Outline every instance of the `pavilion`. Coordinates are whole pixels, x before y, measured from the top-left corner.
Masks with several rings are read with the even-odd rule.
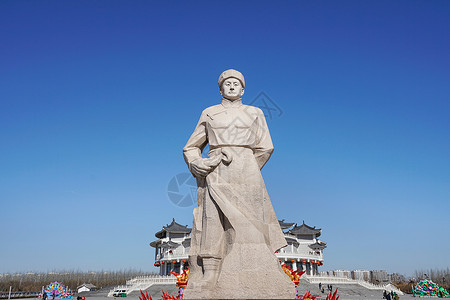
[[[318,267],[324,264],[323,251],[326,247],[326,243],[318,239],[322,230],[317,228],[306,225],[304,222],[300,225],[293,223],[287,223],[284,219],[278,221],[286,239],[287,246],[279,250],[276,254],[281,264],[285,264],[295,270],[305,271],[309,275],[319,275]],[[171,223],[165,226],[155,234],[156,240],[150,243],[150,246],[155,248],[155,266],[160,268],[160,275],[169,275],[171,271],[181,273],[188,264],[188,256],[190,248],[191,234],[191,229],[178,223],[173,219]]]

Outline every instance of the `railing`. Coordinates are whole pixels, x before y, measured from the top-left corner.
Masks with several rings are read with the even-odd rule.
[[[353,280],[345,277],[328,276],[308,275],[307,276],[306,274],[301,277],[304,278],[310,283],[336,283],[348,284],[355,283]]]
[[[182,251],[178,252],[176,252],[165,254],[158,255],[156,256],[156,260],[167,259],[187,259],[188,257],[188,253],[182,253]]]
[[[8,293],[10,292],[4,292],[0,293],[0,298],[8,298],[9,296],[12,298],[22,298],[27,297],[29,298],[38,296],[41,293],[37,292],[11,292],[11,294]]]
[[[302,254],[292,253],[276,253],[277,258],[282,259],[299,259],[300,261],[303,260],[323,260],[323,256],[319,255]]]
[[[339,284],[357,284],[371,290],[382,290],[393,291],[400,295],[405,294],[399,289],[391,284],[382,285],[378,285],[362,280],[356,280],[345,277],[327,276],[318,276],[304,275],[302,278],[306,279],[309,283],[315,283],[330,284],[334,283]]]
[[[380,284],[378,285],[365,281],[359,280],[358,283],[362,286],[363,286],[369,289],[379,290],[383,289],[384,290],[391,291],[391,290],[395,292],[400,295],[403,295],[403,292],[395,286],[389,283],[389,284],[384,285]]]
[[[154,280],[152,279],[157,279],[162,277],[158,274],[152,274],[154,275],[150,275],[138,276],[127,281],[126,283],[127,287],[128,285],[132,285],[136,283],[140,283],[144,282],[144,283]]]
[[[355,280],[345,277],[329,276],[307,275],[306,274],[301,277],[310,283],[335,284],[356,284],[368,289],[373,290],[382,290],[393,291],[400,295],[403,295],[403,292],[398,289],[398,288],[391,284],[381,285],[377,285],[366,281],[360,280]],[[108,297],[112,297],[114,291],[119,289],[126,290],[126,295],[134,291],[144,290],[148,289],[151,285],[156,284],[176,284],[176,277],[171,275],[170,276],[150,275],[146,276],[139,276],[132,279],[128,280],[126,285],[117,286],[108,293]]]
[[[117,286],[108,293],[108,297],[112,297],[115,290],[121,289],[126,290],[127,295],[133,291],[144,290],[148,289],[151,286],[155,284],[176,284],[176,277],[171,275],[169,276],[151,275],[146,276],[139,276],[132,279],[128,280],[126,285]]]

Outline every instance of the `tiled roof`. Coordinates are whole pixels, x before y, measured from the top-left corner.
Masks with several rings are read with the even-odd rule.
[[[287,237],[285,236],[286,241],[289,245],[289,243],[296,245],[300,244],[299,243],[296,239],[291,237]]]
[[[289,234],[290,233],[294,235],[314,235],[317,237],[319,237],[321,233],[321,229],[316,229],[315,227],[311,227],[305,224],[303,220],[303,224],[299,226],[298,227],[297,223],[293,229],[289,230]]]
[[[156,248],[157,246],[157,245],[161,244],[161,240],[157,240],[152,242],[151,241],[150,246]]]
[[[184,226],[176,222],[174,218],[172,222],[170,225],[163,226],[162,230],[156,233],[155,236],[162,239],[164,231],[165,232],[172,233],[190,233],[192,229],[187,227],[187,225]]]
[[[181,244],[171,241],[166,241],[168,242],[163,242],[161,245],[161,247],[166,247],[170,248],[179,246]]]
[[[309,245],[310,248],[315,250],[318,249],[322,250],[326,248],[326,243],[323,242],[318,240],[316,243]]]
[[[285,219],[281,219],[283,220],[278,220],[278,221],[280,225],[281,229],[287,229],[293,226],[296,223],[289,223],[285,222]]]

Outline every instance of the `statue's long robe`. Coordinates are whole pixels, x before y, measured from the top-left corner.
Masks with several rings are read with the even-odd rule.
[[[272,142],[263,112],[259,108],[243,105],[240,100],[232,101],[223,99],[221,104],[210,107],[204,110],[194,131],[183,150],[185,159],[190,169],[193,161],[202,159],[201,152],[208,143],[210,148],[209,157],[221,156],[222,160],[206,178],[198,178],[198,207],[194,209],[194,218],[189,256],[190,272],[185,298],[293,298],[294,287],[279,265],[275,252],[287,244],[277,220],[260,171],[270,157],[273,151]],[[202,275],[202,258],[216,257],[221,260],[217,283],[208,291],[203,287],[200,291],[196,286]]]

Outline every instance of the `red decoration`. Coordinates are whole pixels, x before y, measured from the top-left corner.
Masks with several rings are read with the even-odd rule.
[[[304,263],[306,263],[306,260],[301,261]]]
[[[172,263],[175,264],[176,262],[176,260],[173,260]]]
[[[297,288],[299,284],[300,278],[305,272],[306,271],[298,271],[300,270],[294,271],[290,268],[284,264],[281,265],[281,266],[284,272],[290,277],[291,281],[293,281],[296,288]]]
[[[295,261],[296,260],[292,259],[291,262],[294,263]]]
[[[315,300],[321,295],[313,295],[309,292],[311,291],[309,290],[302,296],[303,295],[299,295],[299,298],[305,300]]]
[[[162,298],[162,300],[173,300],[179,299],[183,298],[179,295],[177,296],[173,296],[163,290],[162,293],[163,293]]]
[[[339,295],[337,295],[337,291],[338,289],[337,287],[335,291],[333,295],[331,290],[330,293],[327,295],[326,300],[337,300],[339,299]]]
[[[169,272],[178,278],[177,279],[177,287],[182,288],[182,289],[186,288],[188,282],[189,272],[189,268],[185,268],[181,274],[179,274],[175,272]]]
[[[141,291],[143,290],[140,290],[141,296],[139,296],[139,299],[142,300],[152,300],[152,298],[150,294],[149,296],[147,290],[145,294]]]

